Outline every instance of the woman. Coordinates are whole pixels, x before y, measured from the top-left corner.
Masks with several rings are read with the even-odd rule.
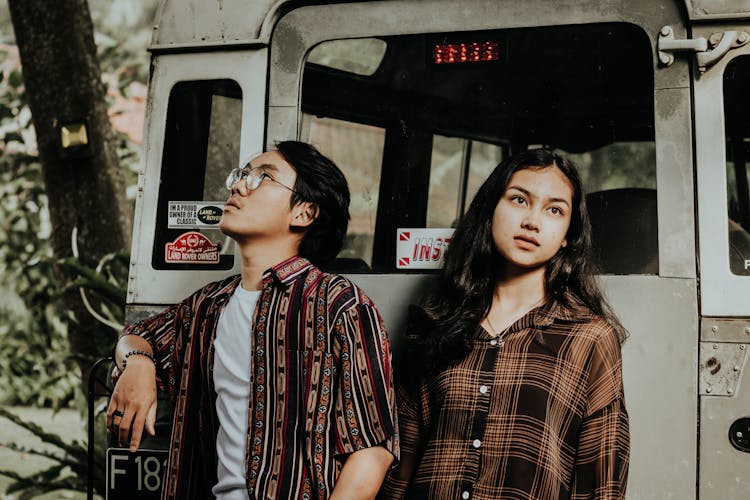
[[[391,472],[381,493],[384,498],[489,499],[623,498],[625,492],[629,455],[629,431],[622,386],[620,345],[627,334],[602,296],[591,260],[590,227],[580,180],[570,161],[546,148],[524,152],[501,163],[484,183],[456,229],[437,288],[422,308],[411,308],[408,365],[400,372],[399,411],[402,456],[400,466]]]

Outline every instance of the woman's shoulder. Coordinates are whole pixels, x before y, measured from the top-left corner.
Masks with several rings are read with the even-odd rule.
[[[575,330],[574,334],[579,346],[587,351],[586,357],[590,359],[593,364],[605,367],[618,368],[621,364],[621,346],[620,337],[615,326],[604,318],[599,316],[593,316],[589,321],[579,324]]]

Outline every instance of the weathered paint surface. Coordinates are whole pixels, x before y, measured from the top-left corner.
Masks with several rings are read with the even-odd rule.
[[[685,0],[686,7],[691,20],[718,19],[740,19],[750,17],[750,1],[746,0]]]
[[[162,0],[154,27],[151,46],[154,50],[174,48],[226,45],[257,42],[268,43],[270,35],[269,25],[275,20],[282,8],[289,4],[300,5],[341,3],[336,1],[292,2],[285,0]],[[743,19],[750,18],[750,0],[674,0],[674,4],[683,7],[691,20],[724,19]],[[580,2],[579,7],[587,12],[606,9],[606,2],[594,1]],[[630,7],[631,11],[639,9],[639,2],[633,2]],[[489,3],[513,3],[523,5],[523,3],[498,0]]]
[[[260,32],[267,15],[276,10],[275,4],[283,4],[283,1],[273,0],[163,0],[158,12],[151,43],[151,49],[176,47],[210,45],[227,45],[258,40]]]

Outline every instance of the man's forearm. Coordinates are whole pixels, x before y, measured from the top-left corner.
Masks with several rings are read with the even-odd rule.
[[[358,451],[350,455],[347,459],[337,481],[333,492],[330,500],[357,500],[374,499],[380,488],[387,470],[394,458],[392,454],[381,445]]]
[[[153,350],[149,342],[145,339],[137,335],[123,335],[118,341],[115,351],[115,358],[118,369],[122,369],[124,359],[127,354],[136,351],[143,351],[152,355],[153,355]]]

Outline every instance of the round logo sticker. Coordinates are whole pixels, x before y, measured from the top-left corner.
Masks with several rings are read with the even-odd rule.
[[[223,211],[219,207],[213,206],[207,206],[199,209],[197,213],[197,217],[200,222],[206,224],[218,224],[221,219]]]

